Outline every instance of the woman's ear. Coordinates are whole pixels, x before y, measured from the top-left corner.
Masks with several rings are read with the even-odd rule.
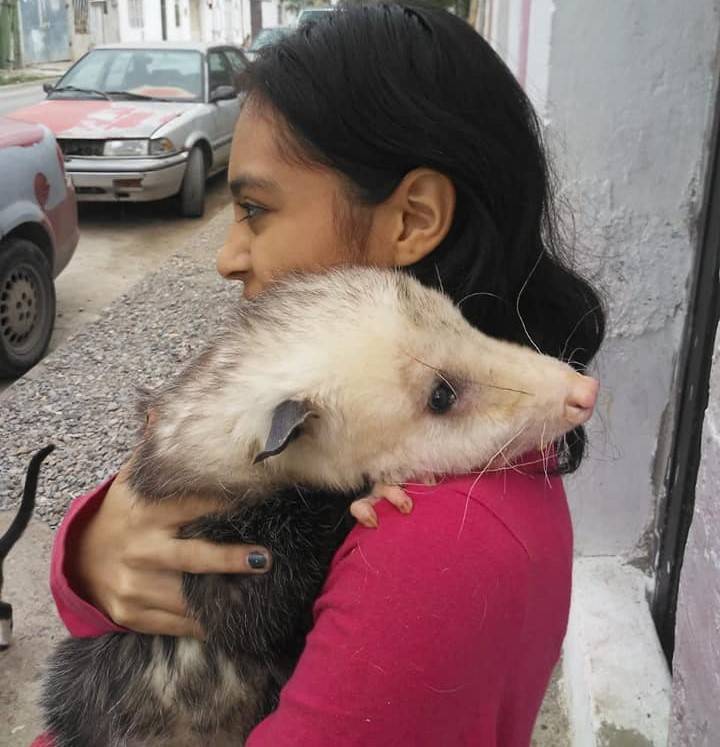
[[[392,210],[392,224],[394,256],[394,266],[405,266],[413,264],[422,259],[437,247],[447,235],[454,216],[456,197],[455,187],[451,180],[442,173],[426,168],[417,168],[408,173],[388,200],[386,206]]]

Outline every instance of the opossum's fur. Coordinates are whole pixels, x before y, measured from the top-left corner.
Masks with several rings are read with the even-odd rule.
[[[65,641],[52,658],[42,697],[48,726],[60,747],[144,747],[240,744],[249,731],[275,704],[279,689],[293,668],[310,623],[310,611],[333,553],[349,529],[345,511],[351,497],[371,482],[397,482],[430,473],[461,473],[486,464],[501,451],[508,459],[556,438],[574,426],[563,418],[568,379],[577,375],[569,366],[525,348],[493,340],[473,329],[447,298],[398,273],[367,269],[347,269],[288,278],[241,307],[232,326],[175,381],[142,403],[153,414],[132,464],[130,482],[147,501],[191,494],[227,500],[227,512],[202,518],[183,530],[181,536],[266,545],[274,555],[268,575],[185,575],[184,588],[189,608],[209,633],[205,645],[189,639],[125,634]],[[306,413],[276,455],[254,465],[257,454],[267,450],[275,414],[290,400]],[[428,399],[439,382],[446,382],[458,399],[442,416],[429,408]]]

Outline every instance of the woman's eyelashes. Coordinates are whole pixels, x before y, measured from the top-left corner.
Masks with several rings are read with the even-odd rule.
[[[235,213],[237,222],[251,221],[266,212],[267,212],[267,209],[260,205],[249,201],[243,201],[235,204]]]

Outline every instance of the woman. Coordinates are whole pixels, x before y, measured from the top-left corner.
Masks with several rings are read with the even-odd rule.
[[[309,25],[261,52],[247,74],[248,97],[235,131],[229,174],[236,218],[217,260],[221,275],[244,281],[244,295],[252,298],[283,272],[351,263],[396,267],[451,295],[471,323],[488,333],[562,357],[572,350],[578,367],[586,366],[601,344],[604,318],[594,291],[562,264],[547,168],[536,119],[527,98],[497,55],[467,24],[443,11],[390,4],[348,8]],[[282,692],[279,708],[253,731],[247,745],[477,745],[526,746],[550,675],[558,658],[567,620],[572,550],[571,528],[561,481],[528,458],[526,467],[493,474],[445,477],[436,487],[413,493],[415,507],[409,517],[379,503],[379,529],[354,529],[336,555],[315,610],[315,624],[295,673]],[[176,529],[209,509],[205,501],[150,507],[137,503],[120,475],[75,502],[57,537],[52,587],[65,622],[74,635],[97,635],[126,627],[140,632],[203,636],[196,623],[186,617],[180,589],[181,572],[264,572],[272,560],[263,548],[214,546],[199,540],[174,540]],[[584,436],[580,429],[557,447],[556,472],[575,470],[583,456]]]

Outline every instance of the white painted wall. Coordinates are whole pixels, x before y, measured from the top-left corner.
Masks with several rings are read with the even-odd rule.
[[[215,0],[210,8],[205,2],[202,9],[204,41],[229,42],[235,44],[242,45],[250,33],[250,5],[249,0]]]
[[[178,6],[180,23],[177,24],[175,0],[166,0],[167,39],[171,41],[198,41],[229,42],[240,45],[250,32],[250,15],[249,0],[216,0],[210,5],[204,0],[199,3],[200,37],[193,33],[191,26],[190,0],[179,0]],[[128,0],[118,0],[118,12],[121,42],[162,40],[162,27],[161,8],[159,0],[143,0],[143,27],[138,29],[130,26],[128,6]],[[273,3],[262,3],[269,6]]]
[[[710,398],[705,417],[702,445],[702,459],[697,480],[694,515],[685,552],[678,603],[675,654],[673,664],[673,694],[670,745],[691,745],[695,747],[715,747],[720,740],[720,597],[720,340],[716,338],[716,342],[710,386]]]
[[[268,28],[275,27],[280,25],[280,3],[276,0],[265,0],[261,3],[262,17],[262,28]]]
[[[127,0],[118,0],[117,7],[120,35],[120,41],[125,42],[148,41],[157,41],[162,39],[162,28],[159,2],[143,1],[143,28],[135,28],[130,26],[129,11]],[[171,2],[168,2],[168,16],[172,8]]]
[[[579,553],[592,555],[643,554],[662,487],[663,455],[658,453],[658,439],[666,435],[671,424],[674,365],[680,345],[687,298],[687,281],[694,251],[694,228],[705,161],[720,24],[718,0],[696,0],[692,3],[651,2],[596,3],[589,0],[532,0],[527,49],[527,87],[545,122],[545,130],[567,196],[575,211],[579,263],[583,271],[606,292],[609,314],[609,335],[595,367],[604,389],[590,432],[590,454],[579,474],[567,480]],[[503,14],[515,17],[524,0],[494,0],[492,27],[502,31]],[[516,70],[521,53],[512,46],[517,37],[508,27],[503,38],[492,41]]]

